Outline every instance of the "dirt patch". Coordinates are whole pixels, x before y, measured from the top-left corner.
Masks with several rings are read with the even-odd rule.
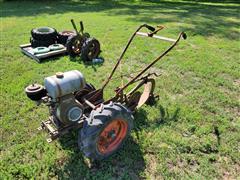
[[[163,179],[163,177],[160,177],[160,173],[159,175],[157,168],[159,162],[158,161],[156,157],[157,156],[155,156],[152,154],[148,154],[147,157],[147,165],[146,167],[147,175],[149,178],[150,179]]]
[[[239,88],[240,88],[240,79],[237,79],[233,81],[233,85]]]

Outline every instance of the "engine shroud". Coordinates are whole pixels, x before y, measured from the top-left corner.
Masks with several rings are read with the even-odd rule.
[[[73,94],[69,94],[71,95],[68,95],[61,97],[59,101],[56,105],[55,111],[56,110],[55,114],[58,119],[59,120],[64,124],[70,124],[78,121],[82,117],[84,109],[82,105],[78,102],[76,100],[74,95]]]

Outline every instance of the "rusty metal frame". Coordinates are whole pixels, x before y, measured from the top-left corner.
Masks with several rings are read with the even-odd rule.
[[[38,127],[38,131],[45,130],[48,132],[49,136],[47,139],[48,144],[49,143],[61,136],[68,133],[69,131],[73,129],[77,129],[81,127],[84,120],[83,119],[79,121],[76,123],[71,124],[60,127],[56,126],[56,124],[54,124],[53,116],[50,116],[49,119],[50,120],[42,121],[40,127]]]

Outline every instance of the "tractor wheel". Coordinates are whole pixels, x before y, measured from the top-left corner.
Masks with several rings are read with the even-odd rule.
[[[83,37],[86,38],[90,38],[90,34],[86,32],[86,33],[83,34]]]
[[[31,30],[31,34],[32,36],[35,40],[46,41],[56,41],[57,39],[57,33],[56,29],[49,27],[39,27],[41,28],[36,28]]]
[[[83,44],[81,52],[81,59],[84,61],[90,61],[95,58],[97,58],[100,53],[100,44],[98,40],[94,38],[88,38]]]
[[[76,34],[76,32],[72,31],[66,30],[64,31],[58,32],[58,43],[65,45],[67,41],[67,39],[71,36],[75,36]]]
[[[77,36],[70,36],[67,41],[66,44],[67,51],[70,56],[73,57],[74,57],[80,54],[81,53],[82,45],[82,41],[81,37]]]
[[[100,107],[92,111],[89,117],[85,122],[84,120],[83,128],[80,130],[79,135],[78,143],[80,148],[83,152],[85,156],[93,160],[101,160],[107,158],[119,149],[129,135],[131,130],[133,127],[133,117],[131,111],[130,111],[120,103],[111,103],[109,104],[100,106]]]
[[[35,38],[30,38],[30,41],[31,45],[33,48],[38,47],[43,47],[41,46],[46,47],[47,47],[53,44],[55,44],[56,41],[54,40],[49,39],[51,40],[44,40],[44,41],[33,39]]]

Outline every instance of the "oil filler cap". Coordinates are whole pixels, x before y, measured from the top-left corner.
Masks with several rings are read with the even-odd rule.
[[[64,77],[64,73],[62,72],[57,72],[56,75],[57,78],[63,78]]]

